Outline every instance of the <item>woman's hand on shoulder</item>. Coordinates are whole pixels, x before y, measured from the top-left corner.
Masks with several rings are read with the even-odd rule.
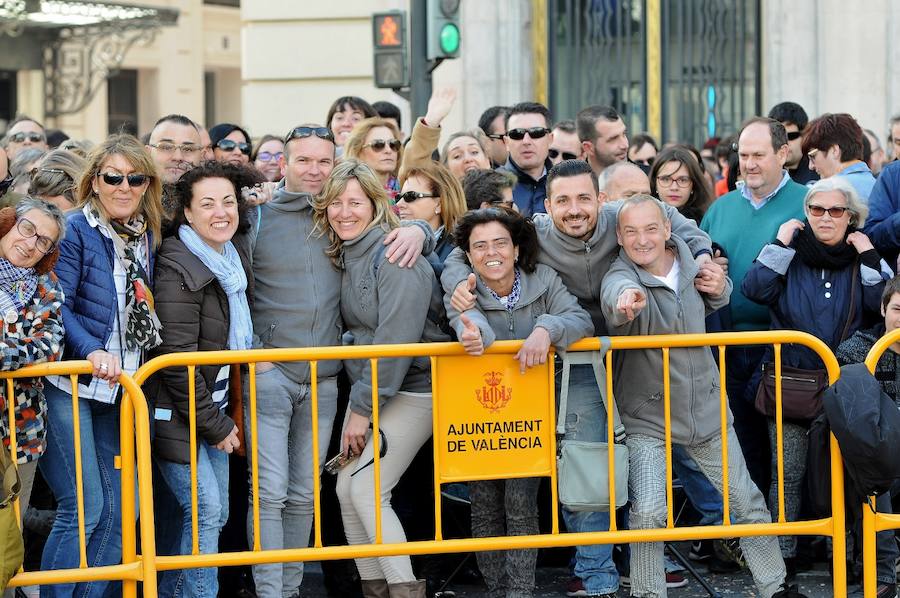
[[[778,230],[776,237],[780,242],[786,246],[792,242],[795,235],[799,230],[803,230],[805,227],[804,223],[797,219],[791,219],[781,225]]]
[[[860,255],[868,250],[875,249],[870,239],[861,231],[856,231],[851,233],[847,237],[847,243],[854,247]]]

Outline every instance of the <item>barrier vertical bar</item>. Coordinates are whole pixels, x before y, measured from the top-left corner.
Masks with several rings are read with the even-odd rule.
[[[189,386],[188,390],[189,406],[189,439],[191,486],[191,532],[192,542],[191,555],[199,555],[198,503],[197,470],[196,407],[196,390],[195,386],[196,366],[187,365]]]
[[[616,514],[616,492],[615,469],[615,431],[613,411],[613,385],[612,374],[613,370],[612,363],[612,351],[610,348],[606,354],[606,381],[607,399],[606,403],[607,417],[608,470],[610,504],[609,531],[616,531],[617,527]]]
[[[727,398],[725,354],[725,345],[719,345],[720,402],[720,417],[721,433],[722,455],[722,476],[723,490],[722,494],[723,502],[723,525],[730,525],[730,503],[729,480],[728,441],[727,427],[728,423],[727,416],[729,411],[728,407]]]
[[[863,548],[862,552],[863,558],[863,583],[864,595],[867,597],[875,597],[877,593],[876,564],[876,514],[874,511],[874,505],[870,504],[871,497],[867,497],[865,502],[862,503],[862,526]]]
[[[251,361],[248,365],[248,372],[250,391],[250,411],[251,445],[252,458],[251,463],[251,482],[253,498],[252,510],[253,530],[253,551],[261,551],[259,523],[260,519],[259,510],[260,499],[259,494],[258,449],[257,411],[256,382],[256,363]]]
[[[128,389],[123,386],[123,395],[120,410],[120,452],[121,510],[122,536],[122,563],[128,563],[135,562],[137,558],[136,551],[135,523],[137,519],[134,512],[135,504],[135,484],[137,483],[135,475],[135,449],[134,432],[135,420],[133,406]],[[123,598],[134,598],[137,593],[137,580],[123,580]]]
[[[7,378],[6,382],[7,388],[6,397],[8,416],[8,427],[10,439],[10,443],[9,448],[11,456],[11,461],[18,471],[17,440],[17,434],[15,412],[16,398],[14,386],[12,378]],[[16,520],[20,530],[23,528],[22,521],[21,505],[18,495],[13,503]]]
[[[831,459],[832,527],[832,549],[833,555],[832,572],[834,593],[833,598],[846,598],[846,552],[844,486],[844,476],[842,459],[836,438],[831,433],[830,437]]]
[[[551,511],[551,534],[559,534],[559,523],[558,519],[559,507],[557,476],[557,465],[555,457],[555,451],[550,447],[547,449],[551,450],[550,461],[550,475],[551,503],[553,507]],[[550,389],[549,396],[555,398],[555,374],[553,365],[555,361],[552,354],[547,358],[550,365],[547,369],[548,375],[548,388]],[[553,407],[549,409],[549,430],[556,430],[556,411]]]
[[[321,508],[320,489],[321,483],[320,479],[319,446],[318,405],[317,361],[310,361],[311,400],[312,434],[313,482],[314,518],[314,545],[317,549],[322,547],[321,528]]]
[[[667,528],[674,528],[674,503],[672,483],[672,452],[671,429],[671,403],[670,358],[669,347],[662,348],[663,356],[664,398],[665,449],[666,453],[666,488],[667,510]]]
[[[786,523],[784,496],[783,425],[782,383],[781,344],[777,343],[774,346],[776,406],[775,420],[776,426],[776,436],[777,478],[778,490],[777,494],[778,506],[778,523]]]
[[[372,425],[373,429],[372,438],[373,442],[374,478],[373,483],[375,504],[375,543],[379,544],[383,542],[382,533],[382,520],[380,454],[379,414],[378,385],[378,362],[377,358],[370,359],[371,366],[372,388]]]
[[[87,568],[85,523],[83,487],[83,468],[81,448],[81,431],[78,398],[78,387],[77,376],[70,374],[70,381],[72,389],[73,429],[75,458],[76,480],[76,495],[78,519],[79,549],[80,555],[79,568]]]
[[[435,540],[439,541],[443,539],[442,532],[442,511],[441,506],[442,502],[441,495],[440,454],[438,442],[433,442],[433,454],[434,470],[433,470],[435,525]],[[437,391],[439,387],[438,378],[437,359],[433,354],[430,358],[432,381],[432,401],[433,407],[432,419],[433,433],[438,430],[439,422],[440,397]]]

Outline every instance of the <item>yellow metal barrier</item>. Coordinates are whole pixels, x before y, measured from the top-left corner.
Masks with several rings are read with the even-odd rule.
[[[864,595],[868,598],[875,598],[877,591],[876,566],[876,533],[889,530],[900,529],[900,514],[877,513],[874,501],[870,497],[867,502],[862,504],[863,520],[862,524],[863,536],[863,581]],[[870,372],[874,374],[876,366],[884,352],[890,349],[891,345],[900,341],[900,328],[884,336],[873,345],[866,357],[865,363]]]
[[[73,390],[74,453],[75,457],[80,563],[78,569],[28,572],[20,572],[10,581],[9,586],[42,585],[108,580],[123,581],[123,597],[134,598],[137,594],[137,582],[142,581],[144,597],[156,597],[156,568],[154,563],[155,547],[152,501],[149,419],[147,404],[140,388],[130,376],[122,374],[119,379],[124,391],[121,404],[120,447],[119,466],[121,471],[122,563],[116,566],[88,567],[87,561],[84,522],[84,492],[92,490],[83,488],[77,375],[92,373],[93,367],[89,361],[69,361],[36,365],[9,372],[0,372],[0,378],[5,379],[10,433],[10,450],[13,462],[17,459],[16,452],[15,401],[14,380],[54,375],[69,376]],[[142,557],[138,558],[135,530],[135,503],[139,506]],[[138,501],[135,496],[135,483],[137,479]],[[20,507],[17,499],[15,507],[18,516]]]
[[[653,530],[617,530],[612,515],[610,532],[559,533],[555,520],[551,534],[524,536],[457,539],[440,539],[440,481],[457,478],[435,466],[436,539],[387,545],[382,542],[380,506],[376,516],[375,543],[366,545],[322,546],[318,479],[315,475],[314,511],[315,521],[313,546],[308,548],[261,551],[259,533],[259,496],[255,365],[260,362],[310,361],[312,386],[312,446],[318,446],[316,370],[320,360],[368,359],[371,363],[373,395],[374,491],[379,493],[380,465],[377,388],[378,358],[429,356],[433,366],[442,358],[458,359],[465,355],[459,343],[432,344],[385,345],[183,353],[158,357],[143,365],[133,378],[141,385],[154,373],[167,367],[187,367],[192,380],[197,366],[249,363],[249,408],[251,469],[253,534],[251,551],[199,555],[196,516],[192,520],[192,555],[154,557],[144,554],[144,564],[152,563],[158,571],[197,567],[215,567],[297,561],[566,546],[649,541],[667,541],[771,535],[824,535],[832,538],[834,597],[843,598],[846,594],[846,576],[842,460],[836,441],[831,437],[832,477],[832,516],[818,520],[785,522],[783,487],[783,454],[781,446],[782,411],[780,383],[776,391],[776,421],[778,432],[778,471],[779,493],[777,522],[764,524],[731,524],[728,492],[724,492],[724,525],[683,528],[675,528],[673,511],[671,457],[667,457],[667,527]],[[660,349],[664,356],[666,431],[666,447],[671,450],[669,373],[668,356],[671,349],[709,346],[718,348],[720,360],[723,479],[726,488],[728,483],[728,446],[726,432],[725,351],[727,346],[775,345],[776,380],[781,376],[780,350],[783,343],[799,344],[814,350],[824,362],[832,383],[840,376],[834,355],[822,341],[808,334],[792,331],[761,332],[614,337],[607,358],[607,390],[612,392],[611,353],[622,350]],[[503,341],[495,343],[485,355],[512,355],[519,349],[522,341]],[[594,351],[599,349],[599,339],[593,338],[575,344],[570,351]],[[434,384],[435,422],[443,406],[437,379]],[[547,397],[547,423],[553,431],[553,394]],[[192,462],[192,503],[196,512],[196,464]],[[492,477],[532,476],[512,468],[506,476],[493,472]],[[541,473],[555,479],[555,460],[551,459],[550,468]],[[313,472],[321,469],[317,453],[312,450]],[[194,431],[196,424],[191,394],[190,427]],[[614,475],[609,476],[610,496],[616,497]],[[609,470],[614,471],[614,447],[611,443]],[[613,438],[611,411],[608,415],[608,438]],[[474,366],[480,358],[464,357]],[[444,401],[458,400],[455,396]]]

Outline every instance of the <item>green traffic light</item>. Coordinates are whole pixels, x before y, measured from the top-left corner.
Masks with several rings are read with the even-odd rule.
[[[451,55],[455,54],[458,52],[460,44],[460,33],[458,27],[452,23],[447,23],[442,26],[439,37],[441,50],[444,54]]]

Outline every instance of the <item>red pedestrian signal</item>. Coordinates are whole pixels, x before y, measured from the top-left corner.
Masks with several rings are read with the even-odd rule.
[[[402,33],[402,28],[397,16],[393,15],[375,15],[374,29],[376,33],[376,42],[375,44],[377,48],[383,48],[400,47],[402,43],[400,36]]]
[[[402,11],[392,11],[373,14],[372,26],[374,53],[373,75],[375,86],[379,88],[401,89],[409,86],[410,70],[408,54],[406,24],[406,13]]]

